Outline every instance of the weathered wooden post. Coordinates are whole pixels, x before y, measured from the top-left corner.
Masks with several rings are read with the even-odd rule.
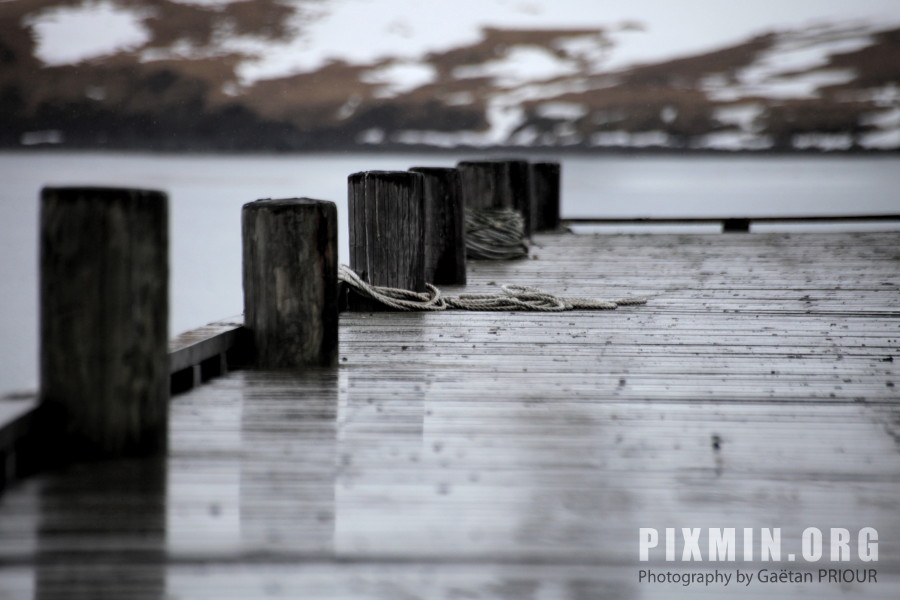
[[[156,191],[127,189],[66,187],[42,190],[40,262],[41,346],[40,355],[41,423],[48,440],[61,456],[47,456],[48,460],[158,454],[166,449],[169,390],[168,355],[168,211],[166,194]]]
[[[531,173],[534,202],[534,231],[538,232],[558,229],[560,222],[560,162],[536,162],[531,164]]]
[[[425,217],[423,186],[423,175],[415,172],[385,171],[365,171],[348,176],[350,266],[363,280],[372,285],[392,287],[420,292],[425,291],[425,264],[424,251]],[[350,291],[349,308],[356,311],[382,310],[383,306]]]
[[[299,199],[260,200],[243,205],[242,215],[244,314],[246,328],[250,330],[253,342],[251,352],[256,365],[266,368],[292,368],[306,366],[334,366],[338,362],[337,208],[333,202],[301,198]]]
[[[515,159],[511,160],[461,161],[457,166],[460,173],[464,200],[466,208],[489,209],[511,208],[516,210],[522,215],[525,225],[525,235],[530,236],[533,230],[533,199],[529,161]]]
[[[453,285],[466,283],[466,261],[464,207],[458,170],[453,168],[413,167],[410,171],[421,173],[423,177],[423,184],[425,223],[425,278],[427,282],[439,285],[446,284]]]
[[[462,161],[457,164],[457,168],[460,174],[461,184],[465,208],[470,209],[512,208],[512,199],[510,194],[503,185],[506,180],[507,167],[503,164],[493,161]]]

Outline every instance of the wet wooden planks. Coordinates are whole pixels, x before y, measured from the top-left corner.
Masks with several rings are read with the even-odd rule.
[[[166,461],[94,464],[26,480],[0,497],[0,594],[51,597],[239,598],[272,596],[338,598],[633,598],[686,596],[681,586],[638,584],[637,535],[639,527],[782,527],[787,554],[805,527],[876,527],[881,534],[878,584],[819,584],[690,589],[690,596],[793,597],[895,597],[900,591],[900,404],[896,384],[900,314],[898,234],[758,234],[718,236],[538,236],[531,261],[472,264],[467,290],[495,289],[501,283],[537,284],[552,292],[609,297],[650,295],[649,305],[596,313],[519,313],[343,314],[340,369],[299,372],[235,371],[173,400],[170,455]],[[822,565],[786,561],[778,564],[736,563],[726,568],[786,568],[813,572]],[[672,563],[656,562],[650,568],[673,569]],[[710,572],[717,566],[704,563],[695,572]]]

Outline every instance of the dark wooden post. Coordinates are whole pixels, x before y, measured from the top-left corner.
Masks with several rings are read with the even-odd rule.
[[[41,345],[40,356],[42,424],[55,449],[71,458],[106,457],[162,453],[166,447],[169,388],[168,357],[168,211],[166,194],[156,191],[103,188],[45,188],[42,192],[41,233]]]
[[[531,170],[528,160],[509,160],[505,161],[509,166],[509,183],[513,200],[513,207],[522,214],[525,225],[525,235],[530,238],[534,230],[535,219],[534,198],[531,176]]]
[[[722,233],[748,233],[750,230],[750,219],[744,218],[730,218],[722,220]]]
[[[338,363],[337,208],[332,202],[303,198],[299,199],[260,200],[243,205],[242,215],[244,311],[245,325],[252,334],[254,363],[265,368],[290,368],[306,366],[333,366]]]
[[[425,233],[423,175],[415,172],[383,171],[367,171],[350,175],[348,179],[350,254],[350,267],[370,284],[425,292],[424,237]],[[349,309],[357,311],[383,310],[382,305],[350,292]]]
[[[510,187],[507,185],[508,179],[508,165],[497,161],[460,161],[457,166],[460,176],[464,203],[466,208],[514,208]]]
[[[427,282],[439,285],[446,284],[466,284],[466,261],[464,208],[458,169],[445,168],[414,167],[409,170],[423,175],[423,185],[425,220],[425,278]]]
[[[560,162],[537,162],[531,164],[531,169],[534,203],[534,232],[556,230],[560,224]]]
[[[466,208],[511,208],[517,210],[522,214],[525,225],[525,235],[530,236],[533,230],[533,199],[529,161],[517,160],[463,161],[457,164],[460,174],[464,200]]]

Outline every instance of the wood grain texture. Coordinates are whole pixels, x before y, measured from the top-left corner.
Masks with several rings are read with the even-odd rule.
[[[0,497],[0,596],[149,598],[180,597],[252,598],[276,595],[325,598],[729,598],[892,598],[900,596],[900,395],[897,388],[900,333],[900,235],[893,233],[870,234],[607,236],[536,235],[532,259],[502,263],[470,262],[468,286],[448,287],[447,292],[495,290],[499,283],[535,284],[555,292],[602,297],[647,294],[649,305],[597,312],[535,313],[345,313],[341,318],[341,367],[300,372],[236,371],[174,399],[164,487],[149,464],[133,470],[144,484],[109,485],[128,473],[113,464],[105,471],[73,469],[21,481]],[[871,568],[855,558],[847,563],[789,561],[685,564],[637,561],[638,527],[781,527],[786,552],[797,552],[799,534],[806,527],[875,527],[880,533],[878,584],[753,585],[744,590],[640,584],[637,571],[789,570],[816,573],[819,568]]]
[[[534,200],[531,178],[531,170],[528,161],[519,159],[495,159],[482,161],[460,161],[457,166],[460,174],[465,207],[477,209],[504,208],[515,209],[523,216],[525,235],[530,236],[534,230],[535,221]]]
[[[367,171],[350,175],[348,179],[348,201],[350,256],[350,267],[370,284],[425,292],[425,213],[422,174],[410,172],[380,171]],[[358,311],[382,310],[381,305],[350,292],[350,309]]]
[[[451,168],[415,167],[409,170],[423,175],[423,185],[425,220],[425,278],[427,282],[439,285],[464,285],[466,281],[465,210],[462,194],[459,170]]]
[[[168,200],[163,192],[108,188],[46,188],[42,191],[40,280],[41,324],[40,374],[43,418],[51,440],[58,436],[67,440],[60,448],[60,454],[113,456],[161,451],[165,446],[168,406]]]
[[[327,366],[336,364],[338,349],[337,291],[337,209],[333,202],[303,199],[261,200],[244,205],[242,214],[243,248],[243,273],[245,326],[251,333],[256,364],[267,368],[290,368],[310,365]]]

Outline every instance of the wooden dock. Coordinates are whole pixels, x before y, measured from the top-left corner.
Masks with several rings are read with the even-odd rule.
[[[610,311],[545,313],[343,313],[340,322],[340,367],[301,372],[234,370],[172,399],[169,456],[164,460],[125,460],[83,465],[24,479],[0,495],[0,598],[202,598],[445,599],[832,598],[898,598],[900,588],[900,234],[878,233],[680,235],[536,235],[529,260],[470,263],[466,291],[489,291],[504,283],[535,285],[559,294],[610,298],[645,294],[649,304]],[[638,561],[640,528],[665,528],[728,528],[782,531],[782,560],[762,563],[758,542],[752,560],[731,562],[665,562],[660,549],[648,563]],[[639,572],[703,574],[765,571],[809,573],[813,583],[682,584],[641,582]],[[816,563],[800,559],[801,532],[815,526],[825,534],[824,557]],[[877,570],[877,582],[818,582],[819,569]],[[853,534],[849,563],[829,560],[829,529],[845,528]],[[878,530],[878,561],[860,561],[855,534],[865,526]],[[224,346],[198,359],[214,367]]]

